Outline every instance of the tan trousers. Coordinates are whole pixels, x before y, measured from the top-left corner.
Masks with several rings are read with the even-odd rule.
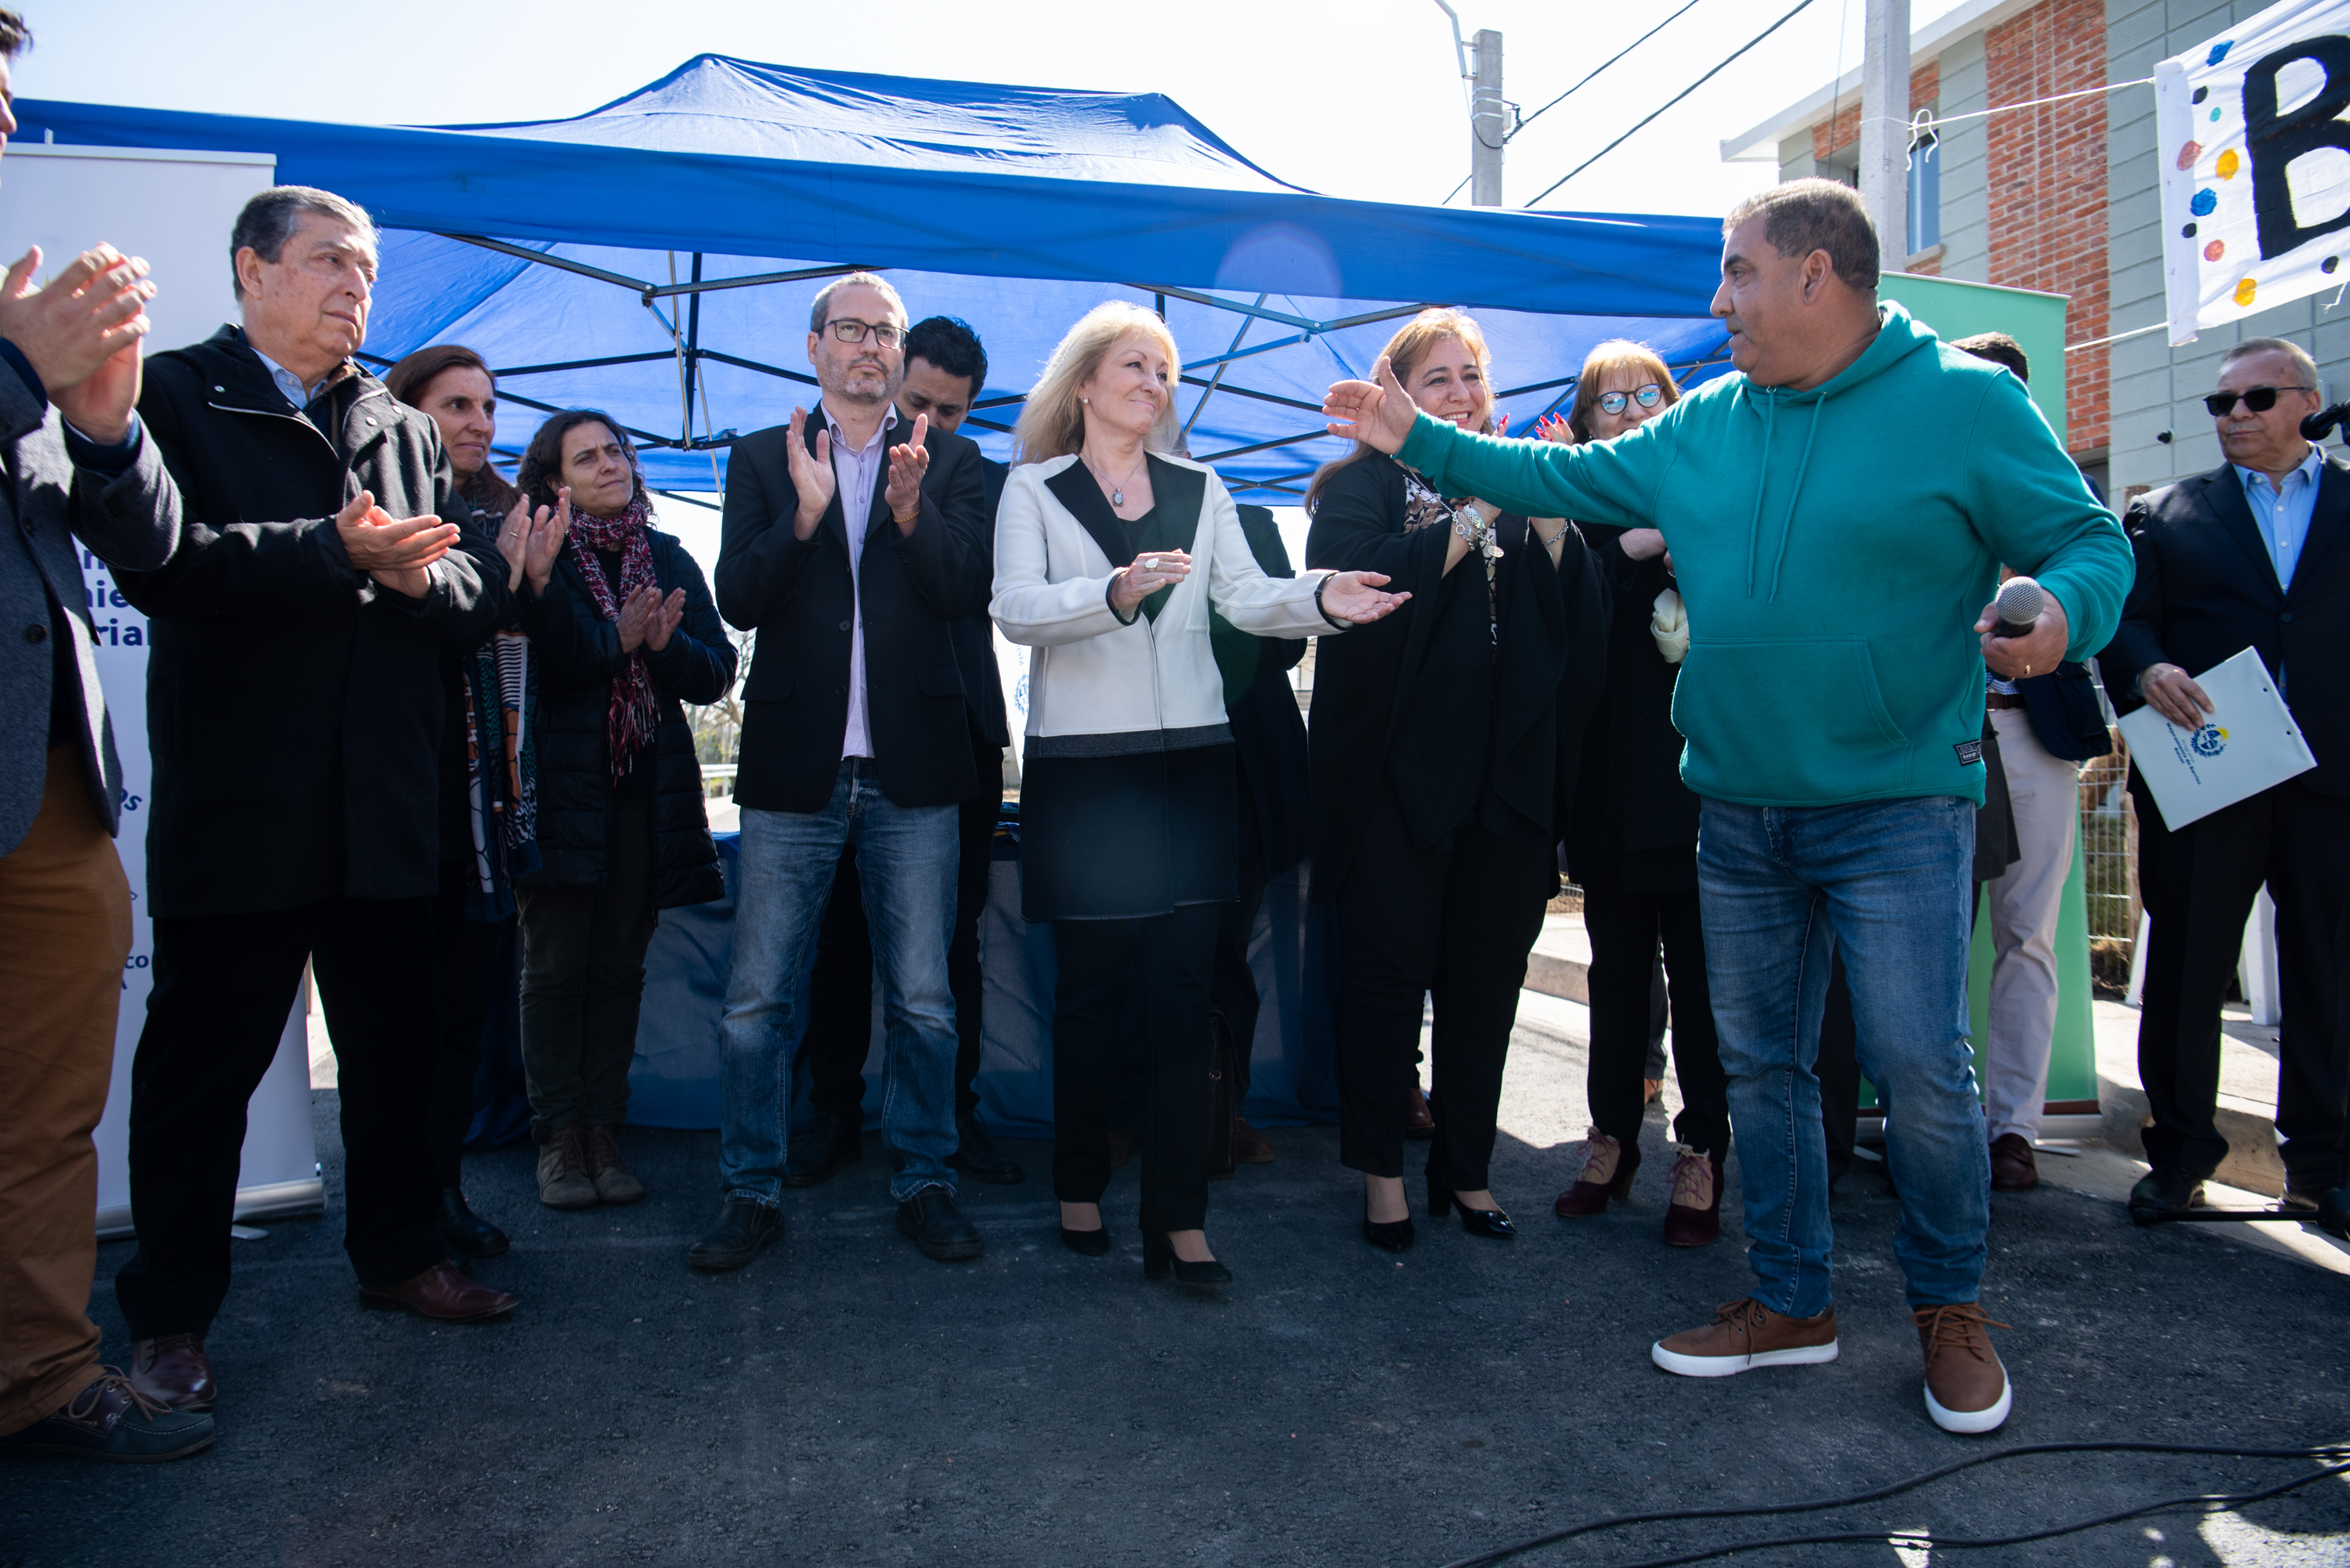
[[[0,861],[0,1434],[20,1429],[55,1411],[97,1376],[101,1334],[87,1314],[95,1263],[98,1158],[92,1139],[109,1089],[124,967],[131,940],[130,897],[122,867],[70,747],[49,750],[43,803],[27,837]]]
[[[2035,1140],[2042,1124],[2059,999],[2054,939],[2064,888],[2073,863],[2079,819],[2079,764],[2053,756],[2040,744],[2026,709],[1991,711],[2013,812],[2019,859],[2002,876],[1985,884],[1995,959],[1990,990],[1982,1077],[1989,1139],[2012,1133]]]

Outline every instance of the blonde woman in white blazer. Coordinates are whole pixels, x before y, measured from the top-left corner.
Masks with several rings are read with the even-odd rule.
[[[1176,434],[1171,390],[1181,362],[1163,321],[1138,306],[1113,302],[1090,312],[1066,337],[1027,400],[1015,433],[1016,461],[998,509],[993,616],[1007,639],[1033,648],[1022,787],[1024,916],[1054,922],[1058,967],[1055,1023],[1055,1147],[1053,1172],[1064,1243],[1087,1256],[1112,1250],[1098,1205],[1108,1179],[1107,1110],[1115,1064],[1132,1002],[1140,1002],[1148,1047],[1141,1212],[1147,1277],[1216,1285],[1232,1279],[1205,1239],[1210,965],[1222,906],[1236,898],[1233,753],[1210,639],[1211,607],[1244,632],[1288,639],[1329,634],[1385,616],[1407,597],[1381,593],[1382,575],[1356,572],[1270,579],[1255,566],[1229,494],[1212,469],[1166,453]]]

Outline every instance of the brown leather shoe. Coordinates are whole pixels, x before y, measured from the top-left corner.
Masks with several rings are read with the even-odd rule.
[[[588,1166],[588,1149],[584,1130],[576,1127],[549,1132],[541,1137],[536,1175],[541,1202],[547,1207],[568,1211],[595,1207],[600,1199]]]
[[[1274,1163],[1275,1153],[1271,1144],[1261,1132],[1252,1127],[1242,1117],[1234,1116],[1232,1141],[1234,1159],[1238,1163],[1258,1165]]]
[[[616,1128],[606,1125],[585,1129],[585,1165],[597,1197],[602,1203],[618,1205],[636,1202],[645,1197],[647,1189],[624,1162],[617,1147]]]
[[[1419,1085],[1415,1081],[1411,1086],[1407,1105],[1405,1133],[1406,1138],[1425,1139],[1432,1137],[1435,1123],[1428,1100]]]
[[[518,1304],[515,1295],[482,1285],[459,1273],[451,1264],[439,1262],[415,1277],[390,1286],[360,1286],[363,1304],[378,1309],[404,1309],[435,1322],[460,1323],[478,1322],[503,1315]]]
[[[2037,1186],[2039,1179],[2033,1148],[2030,1141],[2020,1134],[2009,1133],[2002,1136],[1989,1145],[1991,1189],[1996,1191],[2017,1192],[2029,1190]]]
[[[1814,1318],[1794,1318],[1780,1314],[1750,1297],[1718,1307],[1713,1321],[1702,1327],[1668,1336],[1652,1346],[1652,1359],[1659,1367],[1683,1376],[1711,1377],[1730,1376],[1757,1367],[1780,1365],[1806,1365],[1833,1361],[1839,1355],[1834,1306]]]
[[[1975,1435],[1994,1430],[2005,1421],[2012,1408],[2012,1387],[2003,1366],[1988,1337],[1988,1328],[2011,1326],[1987,1318],[1977,1303],[1918,1308],[1912,1313],[1925,1359],[1925,1399],[1931,1418],[1945,1431]]]
[[[1604,1212],[1611,1197],[1620,1200],[1628,1196],[1632,1180],[1642,1160],[1638,1144],[1626,1144],[1592,1127],[1587,1129],[1585,1168],[1575,1182],[1555,1199],[1554,1212],[1563,1218],[1587,1217]]]
[[[216,1384],[200,1335],[182,1333],[136,1341],[128,1382],[135,1392],[149,1402],[175,1409],[200,1411],[212,1409],[216,1395]]]
[[[1709,1245],[1719,1239],[1721,1174],[1720,1163],[1695,1149],[1681,1146],[1670,1177],[1670,1197],[1662,1234],[1668,1245],[1689,1248]]]

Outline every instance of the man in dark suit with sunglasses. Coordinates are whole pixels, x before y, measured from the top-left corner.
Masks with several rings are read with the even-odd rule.
[[[2214,706],[2195,677],[2248,647],[2256,647],[2318,763],[2317,768],[2174,831],[2168,828],[2141,776],[2131,774],[2140,827],[2140,882],[2152,925],[2140,1033],[2140,1072],[2155,1120],[2143,1136],[2152,1169],[2132,1192],[2131,1211],[2144,1224],[2190,1208],[2230,1147],[2215,1127],[2222,1000],[2254,898],[2264,882],[2275,902],[2283,1009],[2278,1116],[2291,1206],[2314,1208],[2320,1193],[2345,1186],[2345,1044],[2350,1044],[2343,977],[2350,972],[2350,466],[2303,440],[2299,422],[2321,406],[2315,363],[2298,344],[2252,337],[2230,349],[2208,402],[2227,463],[2152,492],[2132,504],[2126,520],[2137,570],[2118,631],[2099,659],[2108,692],[2126,709],[2145,701],[2183,729],[2201,728]]]

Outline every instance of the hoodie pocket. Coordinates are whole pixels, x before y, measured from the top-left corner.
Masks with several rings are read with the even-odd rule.
[[[1715,641],[1693,639],[1674,690],[1672,712],[1675,727],[1690,741],[1686,782],[1698,794],[1735,801],[1787,805],[1818,805],[1900,794],[1910,784],[1912,745],[1886,709],[1866,639],[1804,639]]]

